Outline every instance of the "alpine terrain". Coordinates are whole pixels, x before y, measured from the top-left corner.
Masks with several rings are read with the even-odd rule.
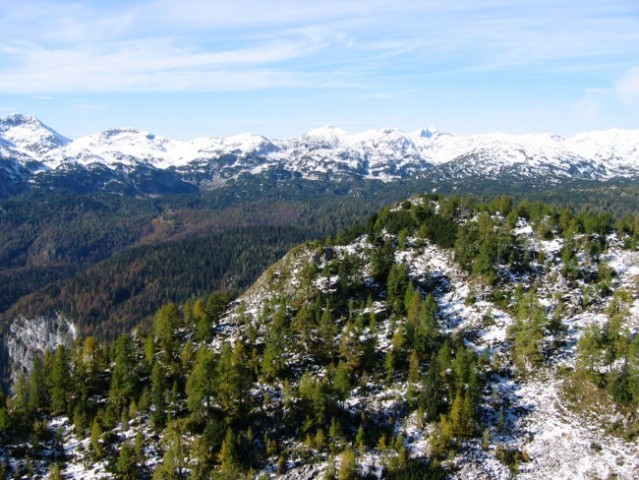
[[[271,140],[253,133],[226,137],[208,137],[185,141],[173,140],[135,129],[115,128],[73,140],[67,139],[31,116],[15,114],[0,118],[0,197],[7,197],[32,189],[54,189],[83,193],[99,191],[146,194],[186,193],[215,188],[241,176],[289,175],[314,180],[378,179],[386,182],[409,178],[428,178],[434,181],[458,181],[467,178],[546,184],[568,179],[597,180],[617,178],[635,178],[639,173],[639,131],[618,130],[584,133],[568,138],[543,134],[519,135],[492,134],[462,137],[442,132],[426,130],[408,133],[393,128],[354,134],[332,126],[314,129],[301,136],[283,140]]]
[[[149,328],[137,328],[109,343],[76,334],[73,325],[58,321],[56,332],[71,332],[68,342],[31,358],[31,369],[19,377],[0,407],[1,465],[4,477],[85,479],[104,478],[221,478],[350,479],[363,478],[542,479],[638,478],[639,472],[639,332],[637,283],[639,279],[639,226],[636,215],[615,219],[608,213],[570,210],[504,196],[485,202],[431,194],[415,196],[378,211],[365,225],[328,239],[300,244],[267,269],[250,288],[233,300],[223,290],[158,309]],[[609,172],[614,166],[591,157],[580,171]],[[548,142],[585,147],[590,139]]]

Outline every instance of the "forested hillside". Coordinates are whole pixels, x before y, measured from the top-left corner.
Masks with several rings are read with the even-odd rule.
[[[639,467],[636,444],[639,433],[639,347],[636,286],[639,279],[639,224],[636,217],[589,211],[574,213],[567,209],[503,196],[487,202],[426,194],[380,210],[362,227],[296,247],[266,271],[247,291],[233,301],[223,291],[198,296],[182,304],[168,303],[155,312],[151,326],[123,334],[111,343],[82,336],[70,349],[62,346],[38,359],[0,407],[1,454],[5,476],[68,478],[302,478],[569,478],[598,477],[635,478]]]
[[[58,311],[73,320],[84,333],[112,339],[140,323],[148,322],[155,310],[168,301],[182,302],[194,296],[222,288],[237,293],[252,283],[262,271],[294,245],[310,239],[322,238],[364,219],[382,205],[402,195],[398,187],[350,185],[342,191],[335,187],[302,181],[294,184],[272,185],[271,191],[250,182],[202,195],[170,196],[143,198],[104,194],[85,196],[54,194],[32,194],[0,203],[0,291],[0,309],[5,325],[18,316],[52,316]]]
[[[621,183],[567,182],[559,188],[537,191],[502,182],[485,181],[477,183],[414,181],[386,184],[371,181],[335,183],[271,176],[239,178],[223,188],[197,195],[142,197],[110,194],[76,195],[57,193],[33,193],[0,202],[0,318],[5,327],[17,317],[36,318],[62,314],[77,325],[84,334],[111,339],[140,323],[148,323],[154,311],[167,301],[182,302],[194,296],[221,288],[236,293],[250,285],[262,271],[295,244],[335,234],[339,229],[363,222],[366,217],[382,206],[416,192],[437,190],[447,192],[463,189],[485,199],[504,193],[513,193],[516,202],[526,194],[529,199],[539,198],[578,211],[582,210],[607,211],[616,218],[622,218],[639,209],[639,188]]]

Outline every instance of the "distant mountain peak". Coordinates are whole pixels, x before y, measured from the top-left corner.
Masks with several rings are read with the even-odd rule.
[[[42,155],[52,150],[68,145],[72,141],[44,124],[34,116],[16,113],[0,118],[0,138],[10,145],[13,145],[18,151],[32,155]]]
[[[436,133],[438,133],[436,129],[432,127],[425,129],[420,129],[416,131],[411,135],[415,137],[416,137],[429,139],[433,137]]]
[[[134,128],[111,128],[70,141],[30,115],[14,114],[0,118],[0,156],[5,162],[2,169],[8,172],[28,171],[33,173],[21,175],[20,181],[35,184],[39,181],[37,172],[47,170],[62,176],[67,170],[75,172],[101,168],[112,174],[117,171],[127,173],[152,168],[164,175],[174,176],[195,188],[209,188],[245,174],[256,175],[277,169],[309,179],[326,179],[338,181],[344,178],[371,179],[387,181],[428,176],[437,179],[515,179],[538,182],[558,181],[562,179],[639,178],[639,131],[613,129],[606,131],[584,133],[565,138],[545,133],[519,135],[500,133],[460,136],[442,132],[432,127],[412,132],[387,128],[351,133],[335,125],[324,125],[292,138],[272,140],[260,135],[248,133],[225,137],[211,136],[184,141],[174,140]],[[12,172],[9,178],[18,178]]]
[[[349,132],[341,128],[334,125],[327,125],[312,129],[305,133],[304,136],[309,137],[341,137],[349,135]]]
[[[35,117],[31,115],[19,113],[13,113],[0,118],[0,125],[4,125],[15,126],[26,123],[37,123],[43,125],[41,121]]]

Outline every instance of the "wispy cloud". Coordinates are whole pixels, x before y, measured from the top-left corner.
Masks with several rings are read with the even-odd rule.
[[[235,0],[226,3],[207,0],[141,0],[131,1],[26,0],[3,3],[0,18],[0,101],[6,105],[22,102],[22,109],[62,107],[74,109],[88,118],[93,107],[106,106],[100,117],[112,120],[136,101],[140,124],[151,95],[154,108],[165,100],[167,107],[200,108],[205,98],[210,108],[234,108],[235,101],[251,109],[250,115],[258,122],[292,123],[292,130],[302,122],[360,123],[363,115],[370,127],[392,120],[449,122],[451,129],[469,130],[451,121],[457,115],[460,124],[468,122],[469,111],[481,112],[480,128],[510,127],[516,117],[534,123],[548,112],[549,120],[560,126],[589,121],[599,127],[603,117],[611,121],[638,110],[639,4],[636,0],[462,0],[447,3],[440,0],[330,0],[303,2],[288,0]],[[34,98],[53,95],[58,102],[34,102]],[[508,111],[524,113],[499,123]],[[151,92],[150,96],[121,94]],[[543,111],[531,112],[538,105]]]
[[[104,105],[100,104],[80,102],[75,102],[77,103],[73,103],[71,107],[76,110],[85,111],[94,111],[105,110],[107,107]]]
[[[340,1],[310,2],[241,0],[226,2],[156,0],[102,4],[98,2],[27,1],[8,4],[0,23],[0,93],[39,93],[202,90],[253,89],[294,86],[349,85],[375,81],[375,74],[387,75],[410,68],[428,72],[499,70],[528,65],[547,67],[548,63],[559,62],[581,68],[585,58],[638,53],[639,30],[636,17],[625,15],[634,5],[623,0],[604,5],[599,2],[511,2],[499,0],[455,2],[454,6],[433,1]]]
[[[612,123],[616,120],[626,123],[632,122],[633,127],[639,117],[639,67],[634,67],[623,73],[618,79],[603,87],[587,89],[582,96],[575,104],[575,111],[580,122],[587,127],[596,128],[601,128]]]
[[[226,50],[206,51],[193,47],[179,47],[172,39],[133,40],[112,44],[107,47],[93,45],[52,49],[35,45],[8,45],[3,48],[4,52],[20,58],[20,63],[16,67],[0,69],[0,91],[12,93],[47,92],[73,93],[77,92],[163,90],[258,88],[276,85],[285,86],[305,83],[303,76],[281,69],[269,68],[269,66],[311,54],[322,46],[314,39],[299,37],[276,40],[270,43]]]

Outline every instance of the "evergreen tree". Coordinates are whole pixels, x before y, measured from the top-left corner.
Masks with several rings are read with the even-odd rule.
[[[421,304],[417,320],[416,337],[415,343],[418,351],[422,354],[429,354],[436,348],[439,335],[439,327],[437,319],[437,306],[433,296],[429,293]]]
[[[387,301],[392,313],[401,314],[405,313],[404,306],[404,298],[409,284],[408,271],[407,267],[402,263],[394,263],[390,269],[387,282]]]
[[[577,349],[577,365],[591,374],[596,372],[597,368],[602,360],[603,356],[602,347],[603,349],[603,340],[600,327],[597,324],[593,324],[586,328],[585,328],[581,337],[578,342]]]
[[[355,480],[358,476],[358,470],[355,452],[349,448],[344,451],[340,456],[340,465],[338,477],[338,480]]]
[[[68,352],[64,346],[58,346],[53,357],[51,369],[49,376],[49,393],[51,400],[51,409],[54,414],[59,414],[66,411],[67,403],[68,386],[70,375],[70,369],[68,356]]]
[[[137,397],[139,384],[138,371],[139,362],[136,357],[135,346],[130,336],[126,334],[122,334],[117,340],[115,346],[115,362],[113,369],[109,391],[108,407],[110,412],[117,418],[133,399]]]
[[[421,390],[418,399],[418,405],[423,410],[425,415],[428,420],[435,420],[439,418],[440,414],[444,412],[446,393],[440,374],[441,368],[437,354],[433,353],[431,357],[429,367],[425,375],[422,380]]]
[[[187,406],[195,418],[202,418],[206,416],[211,407],[210,400],[214,394],[215,380],[215,361],[213,353],[206,348],[202,348],[198,351],[195,363],[186,383]]]
[[[344,402],[348,396],[351,388],[349,374],[347,366],[344,363],[340,362],[337,367],[335,371],[335,375],[333,381],[333,388],[337,398],[340,402]]]
[[[119,479],[126,480],[136,480],[140,478],[135,459],[135,453],[133,447],[126,440],[120,447],[116,465],[116,473]]]
[[[228,428],[218,456],[218,460],[222,473],[231,478],[238,475],[240,471],[240,458],[239,460],[237,441],[232,429]]]
[[[161,466],[156,469],[153,476],[153,480],[180,480],[186,477],[186,467],[188,450],[185,448],[183,436],[182,427],[179,421],[170,421],[167,426],[163,440],[164,449],[164,453]]]
[[[339,348],[341,363],[343,362],[343,366],[347,369],[348,373],[352,373],[359,369],[364,352],[363,351],[363,347],[360,341],[360,335],[354,322],[349,321],[345,325],[340,336],[339,343]]]
[[[49,479],[50,480],[63,480],[64,478],[63,474],[62,473],[62,469],[59,463],[54,463],[50,470]]]
[[[229,301],[228,294],[223,291],[211,293],[207,298],[206,303],[206,312],[210,321],[212,325],[217,325],[220,319],[227,307]]]
[[[180,313],[177,307],[174,303],[169,303],[158,310],[154,317],[153,326],[154,337],[159,344],[164,356],[166,362],[172,362],[175,358],[179,344],[176,336],[176,332],[181,323]]]
[[[167,413],[167,406],[166,391],[168,388],[167,379],[165,370],[160,362],[154,364],[151,376],[151,388],[150,399],[153,406],[153,410],[151,416],[151,423],[154,430],[159,431],[163,428],[166,423]]]
[[[477,226],[475,222],[470,222],[459,227],[457,231],[457,235],[454,248],[454,259],[461,267],[470,272],[472,269],[473,262],[477,254],[479,242],[478,241],[478,237]]]
[[[209,311],[203,301],[199,298],[193,302],[192,311],[193,322],[195,325],[195,339],[202,342],[209,342],[213,339],[212,323]],[[211,310],[217,315],[219,315],[218,308],[211,306]],[[216,324],[218,320],[216,316]]]
[[[330,363],[335,358],[335,343],[338,332],[337,325],[331,313],[331,308],[328,304],[323,310],[320,319],[318,330],[318,342],[315,349],[319,358],[326,364]]]
[[[33,360],[32,368],[29,377],[29,385],[28,406],[29,410],[34,411],[44,407],[48,404],[49,393],[46,388],[48,383],[44,365],[41,357],[36,355]],[[65,392],[56,388],[56,402],[64,404],[65,400]],[[59,376],[61,372],[56,371],[56,376]],[[63,367],[61,364],[59,367]]]
[[[94,460],[99,460],[103,457],[104,453],[104,449],[101,441],[102,433],[103,433],[100,425],[97,419],[94,419],[92,423],[90,437],[90,448],[92,452]]]
[[[390,238],[386,240],[381,248],[375,248],[371,255],[371,275],[377,282],[383,285],[386,283],[390,270],[394,262],[394,251],[391,239]]]
[[[215,396],[218,403],[231,419],[237,418],[246,410],[249,399],[247,394],[252,382],[251,372],[247,367],[247,362],[242,344],[238,340],[233,348],[230,343],[225,343],[222,348],[219,360],[216,365]]]

